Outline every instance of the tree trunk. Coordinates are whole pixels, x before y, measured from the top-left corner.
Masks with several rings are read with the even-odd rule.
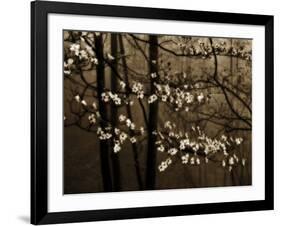
[[[103,43],[102,34],[98,34],[100,35],[95,35],[95,42],[96,56],[98,60],[98,64],[96,68],[97,78],[97,88],[98,94],[99,110],[101,117],[102,121],[101,119],[100,125],[103,130],[106,126],[106,121],[105,123],[106,115],[106,110],[104,102],[102,100],[101,95],[104,90],[105,82],[105,71],[103,57]],[[103,183],[104,191],[109,192],[107,191],[112,191],[112,182],[110,169],[109,158],[109,148],[108,141],[106,140],[100,140],[100,154],[101,170]]]
[[[117,34],[113,33],[111,35],[111,55],[116,58],[115,59],[112,63],[112,68],[114,68],[115,69],[111,71],[111,90],[114,94],[117,90],[117,86],[118,80],[116,76],[114,70],[117,72],[117,57],[116,59],[117,54],[117,50],[118,46],[117,41]],[[115,191],[119,191],[121,190],[120,179],[120,166],[119,157],[118,153],[111,152],[112,165],[113,183],[113,190]],[[111,124],[114,129],[117,125],[118,115],[117,117],[118,111],[118,110],[114,104],[114,102],[111,106]],[[115,144],[112,142],[111,147]]]
[[[123,36],[119,35],[119,39],[120,49],[122,57],[122,61],[124,73],[124,78],[126,85],[125,90],[126,88],[126,95],[128,98],[130,94],[129,83],[128,72],[126,59],[125,56],[124,43],[123,45],[122,37]],[[136,143],[132,143],[133,154],[134,158],[134,163],[136,174],[137,180],[139,187],[140,190],[143,190],[143,182],[141,176],[141,172],[138,153],[138,148]],[[126,105],[126,109],[128,117],[134,122],[133,117],[130,105]],[[130,136],[134,136],[135,134],[133,130],[130,130]]]
[[[155,188],[156,166],[156,158],[157,156],[155,143],[157,138],[154,134],[153,136],[153,131],[157,130],[158,107],[158,101],[155,101],[149,105],[149,109],[148,142],[148,148],[146,166],[146,189],[150,190]],[[157,45],[158,43],[157,36],[153,35],[150,35],[149,38],[150,45],[149,48],[149,63],[148,61],[149,70],[150,74],[154,73],[158,74],[158,49]],[[153,94],[155,93],[155,89],[154,82],[158,82],[158,75],[154,78],[150,77],[151,82],[150,93]]]

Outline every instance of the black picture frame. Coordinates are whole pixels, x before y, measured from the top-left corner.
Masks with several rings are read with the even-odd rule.
[[[266,210],[272,210],[274,205],[273,142],[273,127],[274,123],[273,112],[274,105],[273,86],[273,16],[215,12],[181,10],[134,7],[72,3],[52,2],[36,1],[31,3],[31,224],[44,224],[78,222],[105,220],[157,217],[185,215],[249,211]],[[165,206],[134,208],[112,209],[83,211],[61,212],[48,213],[48,175],[47,171],[48,143],[48,95],[47,88],[48,80],[47,47],[48,36],[47,34],[48,22],[47,18],[49,13],[65,14],[107,16],[135,18],[188,21],[193,21],[234,24],[261,25],[265,27],[265,129],[265,200],[217,203]]]

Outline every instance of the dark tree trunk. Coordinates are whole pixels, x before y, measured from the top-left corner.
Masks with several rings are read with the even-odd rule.
[[[106,121],[105,123],[106,115],[106,110],[105,105],[101,98],[101,95],[104,90],[105,80],[105,71],[103,59],[103,43],[102,34],[98,35],[95,35],[95,42],[96,56],[98,60],[98,64],[96,68],[97,78],[97,87],[98,95],[99,109],[101,117],[101,121],[100,125],[103,130],[106,126]],[[109,148],[108,141],[106,140],[100,140],[100,149],[101,169],[104,191],[109,192],[107,191],[112,191],[112,182],[110,169],[109,158]]]
[[[111,35],[111,55],[116,59],[112,62],[112,66],[113,70],[111,70],[111,89],[114,94],[117,90],[117,84],[118,80],[114,71],[117,71],[117,50],[118,46],[117,41],[117,34],[113,33]],[[118,153],[111,152],[112,163],[113,185],[113,190],[115,191],[119,191],[121,190],[120,179],[120,166],[119,157]],[[111,110],[111,124],[114,129],[117,125],[118,115],[117,117],[118,111],[116,107],[113,102]],[[112,147],[114,145],[113,141],[112,143]]]
[[[150,190],[155,188],[156,165],[156,158],[157,156],[155,143],[157,137],[151,133],[157,129],[158,107],[158,101],[155,101],[149,105],[149,112],[148,135],[148,148],[146,166],[146,189]],[[149,37],[150,46],[149,47],[149,61],[148,63],[150,75],[152,73],[158,73],[158,49],[157,45],[158,43],[157,36],[151,35]],[[151,84],[150,91],[151,94],[155,93],[155,89],[154,82],[158,82],[158,74],[156,78],[153,78],[150,76],[151,81],[150,84]]]
[[[124,78],[125,82],[127,85],[125,89],[126,89],[126,95],[128,98],[130,94],[129,83],[128,72],[126,59],[125,56],[124,44],[123,43],[122,37],[123,36],[119,35],[119,40],[120,50],[122,57],[122,61],[124,74]],[[143,183],[141,175],[141,171],[140,166],[138,152],[138,148],[136,143],[132,143],[133,154],[134,158],[134,163],[136,174],[137,179],[140,191],[141,190],[143,190]],[[126,105],[126,109],[128,117],[134,122],[133,117],[130,105]],[[130,130],[130,136],[134,136],[135,134],[133,130]]]

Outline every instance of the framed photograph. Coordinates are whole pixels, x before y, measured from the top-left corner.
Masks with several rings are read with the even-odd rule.
[[[31,224],[43,224],[186,215],[246,211],[269,210],[273,208],[273,16],[165,9],[36,1],[31,3],[31,142]]]

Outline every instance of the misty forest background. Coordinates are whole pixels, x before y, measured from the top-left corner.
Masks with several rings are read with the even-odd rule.
[[[251,138],[252,132],[251,63],[252,40],[243,39],[140,34],[64,31],[64,194],[79,193],[185,188],[251,185]]]

